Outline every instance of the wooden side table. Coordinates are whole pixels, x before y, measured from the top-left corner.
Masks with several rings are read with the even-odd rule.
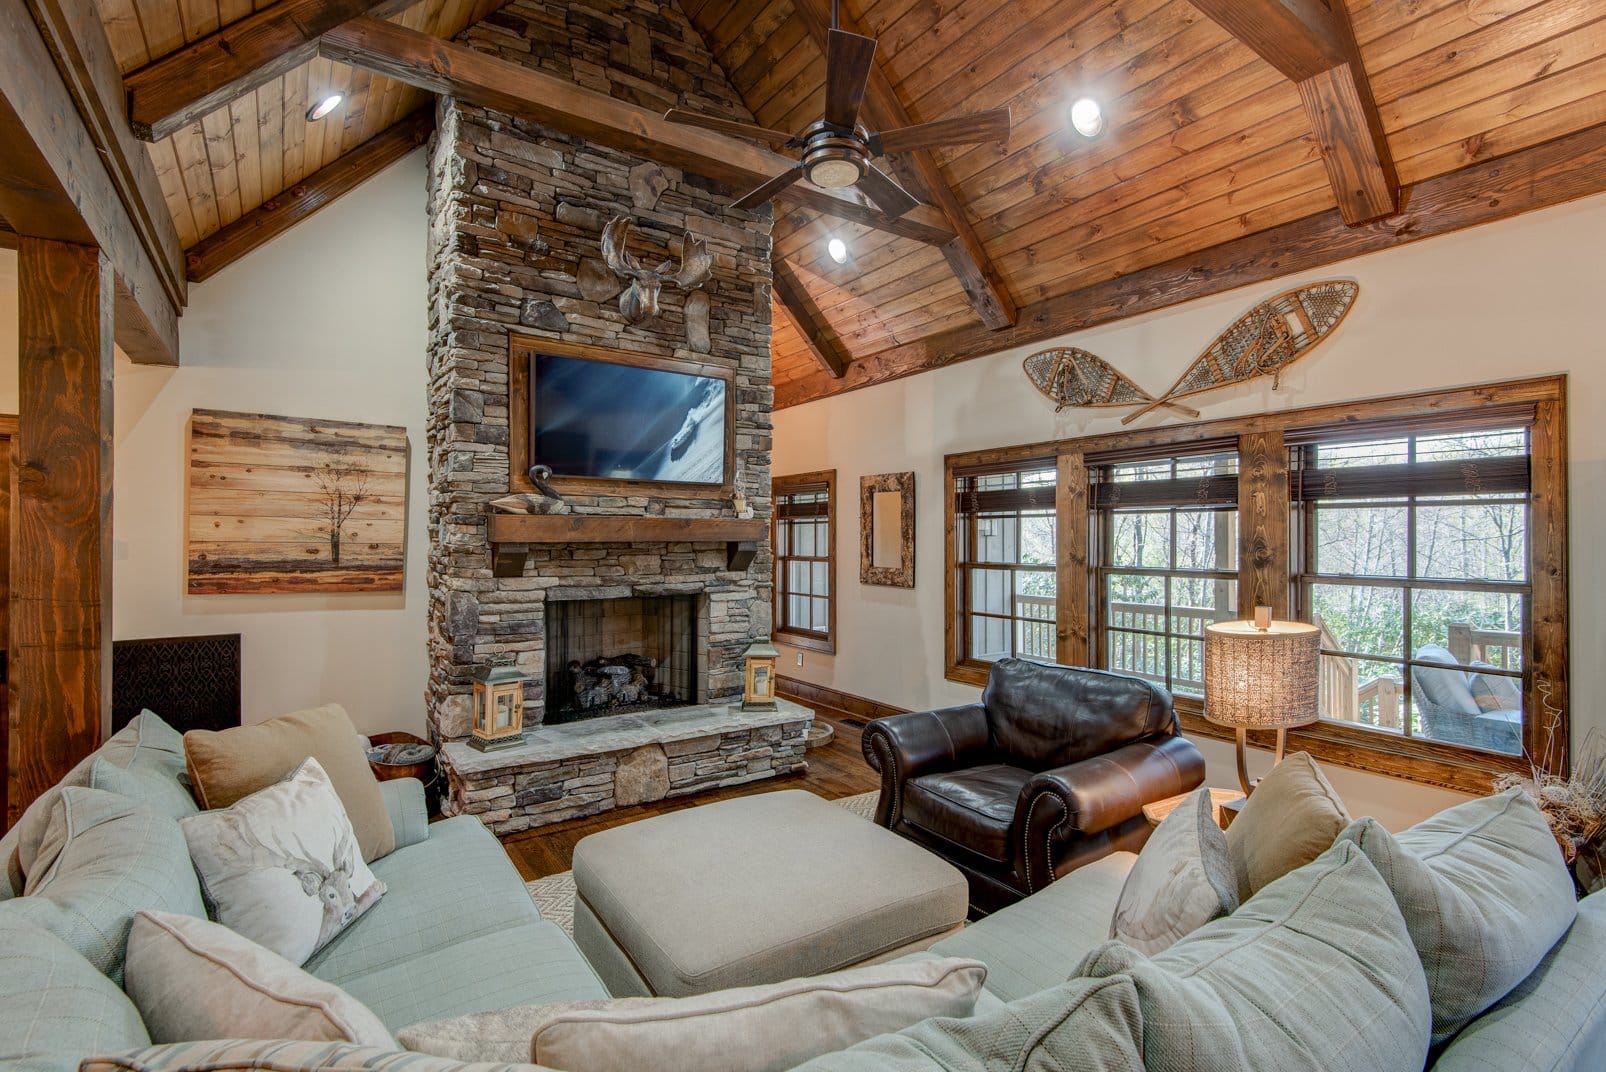
[[[1243,794],[1238,790],[1232,789],[1210,788],[1213,811],[1217,820],[1225,829],[1231,820],[1228,813],[1230,807],[1235,814],[1243,799]],[[1142,810],[1145,818],[1152,824],[1157,826],[1161,821],[1197,791],[1195,790],[1145,805]]]

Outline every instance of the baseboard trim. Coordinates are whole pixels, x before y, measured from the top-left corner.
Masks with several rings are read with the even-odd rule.
[[[787,698],[808,706],[823,708],[835,713],[868,720],[891,715],[907,713],[907,709],[845,692],[829,687],[777,674],[776,684],[777,692]]]

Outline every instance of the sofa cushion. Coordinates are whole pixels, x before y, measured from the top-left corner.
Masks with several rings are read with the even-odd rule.
[[[316,758],[307,758],[283,781],[251,794],[226,808],[192,816],[180,822],[213,918],[299,966],[379,901],[386,889],[362,861],[351,824],[329,779]]]
[[[0,861],[4,861],[15,895],[21,894],[27,872],[32,867],[51,812],[63,788],[70,786],[89,786],[91,767],[98,758],[118,767],[127,767],[141,756],[150,755],[154,764],[164,754],[170,759],[182,756],[182,737],[156,715],[144,710],[96,750],[73,767],[63,778],[33,801],[0,843]]]
[[[1486,713],[1495,712],[1520,712],[1522,702],[1520,680],[1491,672],[1499,669],[1492,664],[1479,660],[1468,663],[1469,671],[1468,680],[1469,690],[1479,710]]]
[[[398,850],[371,865],[373,874],[387,886],[387,894],[363,918],[313,955],[303,966],[320,978],[342,985],[350,978],[447,949],[463,941],[540,920],[540,914],[508,856],[495,837],[474,817],[462,816],[430,825],[428,839]]]
[[[931,1018],[897,1033],[887,1034],[813,1060],[797,1068],[795,1072],[1075,1072],[1143,1072],[1145,1066],[1139,1043],[1142,1026],[1137,994],[1130,978],[1118,977],[1106,979],[1076,979],[1056,985],[991,1012],[966,1018]]]
[[[18,1072],[74,1072],[82,1055],[149,1045],[150,1040],[136,1008],[116,985],[62,940],[29,922],[9,904],[0,905],[0,1066]]]
[[[1342,800],[1307,752],[1290,754],[1260,781],[1225,834],[1237,876],[1239,901],[1247,900],[1271,881],[1312,861],[1328,849],[1351,820]]]
[[[1089,955],[1078,973],[1098,978],[1123,975],[1135,981],[1142,1013],[1143,1052],[1149,1068],[1233,1072],[1249,1069],[1320,1069],[1324,1072],[1421,1072],[1428,1052],[1431,1011],[1426,981],[1403,918],[1374,866],[1356,846],[1343,842],[1311,863],[1271,883],[1232,915],[1214,921],[1151,959],[1114,941]]]
[[[1009,861],[1009,834],[1022,788],[1031,779],[1031,773],[1015,766],[988,764],[956,771],[923,775],[910,780],[904,784],[903,820],[999,863]]]
[[[1606,893],[1597,893],[1579,902],[1574,924],[1531,973],[1499,1002],[1455,1036],[1434,1065],[1434,1072],[1598,1072],[1606,1046],[1606,973],[1600,969],[1606,945]]]
[[[182,756],[153,752],[136,756],[126,768],[117,766],[104,757],[93,758],[88,783],[91,787],[124,796],[141,804],[152,811],[176,820],[196,814],[199,810],[188,789],[178,778],[184,771]]]
[[[964,1017],[973,1011],[987,971],[976,961],[939,958],[854,968],[830,974],[682,998],[635,998],[516,1007],[405,1028],[398,1037],[410,1049],[465,1060],[532,1060],[576,1072],[629,1072],[662,1064],[669,1054],[676,1065],[706,1072],[784,1072],[802,1061],[937,1016]]]
[[[309,757],[317,759],[329,777],[355,829],[363,860],[370,863],[394,850],[395,840],[387,808],[356,729],[340,705],[331,705],[293,713],[258,724],[219,731],[191,730],[184,737],[186,760],[195,797],[204,809],[226,808],[246,796],[277,783]]]
[[[540,920],[461,940],[451,946],[343,979],[339,986],[369,1008],[393,1032],[412,1024],[512,1006],[609,999],[609,993],[570,937],[553,922]]]
[[[1207,923],[1238,908],[1237,882],[1224,833],[1217,820],[1209,788],[1199,789],[1162,820],[1140,852],[1115,907],[1109,936],[1143,953],[1153,955]]]
[[[1084,956],[1108,940],[1110,923],[1120,893],[1137,857],[1129,852],[1116,852],[1075,870],[1027,898],[991,914],[930,946],[930,953],[978,960],[988,965],[987,991],[1008,1003],[1063,983]]]
[[[332,984],[316,979],[278,955],[214,922],[165,913],[139,912],[130,931],[125,969],[125,987],[156,1044],[214,1038],[252,1038],[350,1042],[389,1047],[396,1043],[371,1011]]]
[[[1176,724],[1171,697],[1164,689],[1136,677],[1111,672],[1051,665],[1014,658],[997,660],[991,667],[982,698],[993,748],[1005,763],[1038,771],[1068,765],[1153,734],[1174,732]]]
[[[529,1064],[464,1063],[425,1055],[345,1043],[242,1040],[217,1040],[166,1045],[100,1056],[84,1061],[78,1072],[557,1072]]]
[[[91,788],[65,786],[51,811],[36,864],[27,877],[26,897],[15,901],[35,922],[54,932],[115,982],[121,982],[127,935],[135,912],[146,909],[204,917],[202,897],[179,824],[124,797]]]
[[[1423,964],[1433,1002],[1434,1042],[1443,1042],[1526,978],[1571,924],[1577,911],[1573,885],[1550,828],[1536,805],[1521,789],[1451,807],[1395,838],[1372,818],[1359,820],[1342,832],[1341,841],[1354,841],[1377,868],[1398,903]]]

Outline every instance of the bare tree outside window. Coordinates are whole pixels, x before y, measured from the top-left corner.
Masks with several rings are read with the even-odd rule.
[[[332,563],[338,565],[341,560],[342,531],[356,510],[371,499],[370,486],[373,474],[370,468],[359,463],[343,462],[326,462],[312,473],[318,489],[319,504],[312,518],[319,524],[316,533],[319,537],[328,539]]]

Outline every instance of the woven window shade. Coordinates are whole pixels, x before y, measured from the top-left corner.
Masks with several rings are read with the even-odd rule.
[[[1208,625],[1205,629],[1205,717],[1212,722],[1226,726],[1256,729],[1276,729],[1307,725],[1319,718],[1319,684],[1320,632],[1316,626],[1297,622],[1274,621],[1263,631],[1250,621],[1230,621]]]

